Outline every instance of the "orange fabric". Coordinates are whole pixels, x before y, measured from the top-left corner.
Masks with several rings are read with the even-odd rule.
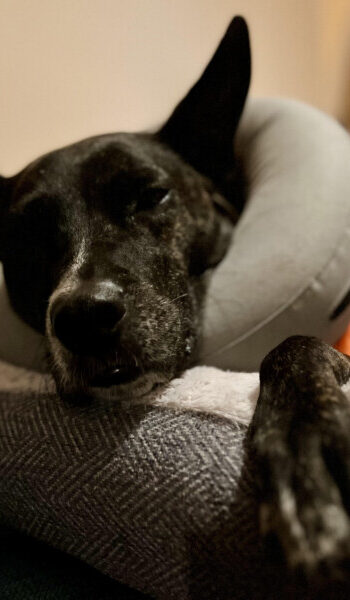
[[[344,334],[334,345],[335,348],[343,353],[350,355],[350,325],[349,325]]]

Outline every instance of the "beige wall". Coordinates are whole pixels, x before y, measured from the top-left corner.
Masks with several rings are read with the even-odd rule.
[[[298,97],[336,115],[340,115],[344,104],[344,73],[347,69],[345,49],[349,50],[350,0],[0,0],[0,173],[11,174],[40,153],[87,135],[115,130],[145,128],[162,120],[199,73],[212,52],[232,15],[239,13],[245,15],[250,25],[254,61],[252,93],[256,95],[284,95]]]

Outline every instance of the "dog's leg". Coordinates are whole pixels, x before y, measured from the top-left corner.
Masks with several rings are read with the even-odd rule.
[[[326,585],[346,587],[350,580],[350,405],[340,386],[350,378],[350,359],[316,338],[296,336],[289,338],[268,354],[262,363],[260,372],[261,390],[251,428],[253,446],[258,463],[261,497],[260,515],[262,532],[267,540],[279,542],[273,546],[280,550],[291,571],[310,587],[322,589]]]

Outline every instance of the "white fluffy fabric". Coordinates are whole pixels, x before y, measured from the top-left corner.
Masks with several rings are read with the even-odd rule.
[[[215,414],[248,425],[253,414],[259,393],[259,373],[244,373],[223,371],[213,367],[200,366],[186,371],[183,376],[172,381],[165,391],[152,400],[152,404],[158,406],[165,406],[181,410],[191,410]]]

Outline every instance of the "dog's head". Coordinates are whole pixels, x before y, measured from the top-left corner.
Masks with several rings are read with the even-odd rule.
[[[155,384],[169,379],[187,365],[194,354],[198,339],[201,309],[205,288],[206,272],[223,258],[229,242],[231,227],[229,219],[217,207],[224,203],[223,196],[234,192],[233,136],[244,105],[250,78],[250,58],[248,32],[243,18],[235,18],[203,75],[176,109],[164,127],[155,134],[113,134],[94,137],[50,153],[32,163],[15,177],[0,179],[0,252],[8,293],[13,307],[26,323],[46,336],[51,366],[59,391],[63,394],[87,391],[92,387],[117,386],[118,393],[142,394]]]

